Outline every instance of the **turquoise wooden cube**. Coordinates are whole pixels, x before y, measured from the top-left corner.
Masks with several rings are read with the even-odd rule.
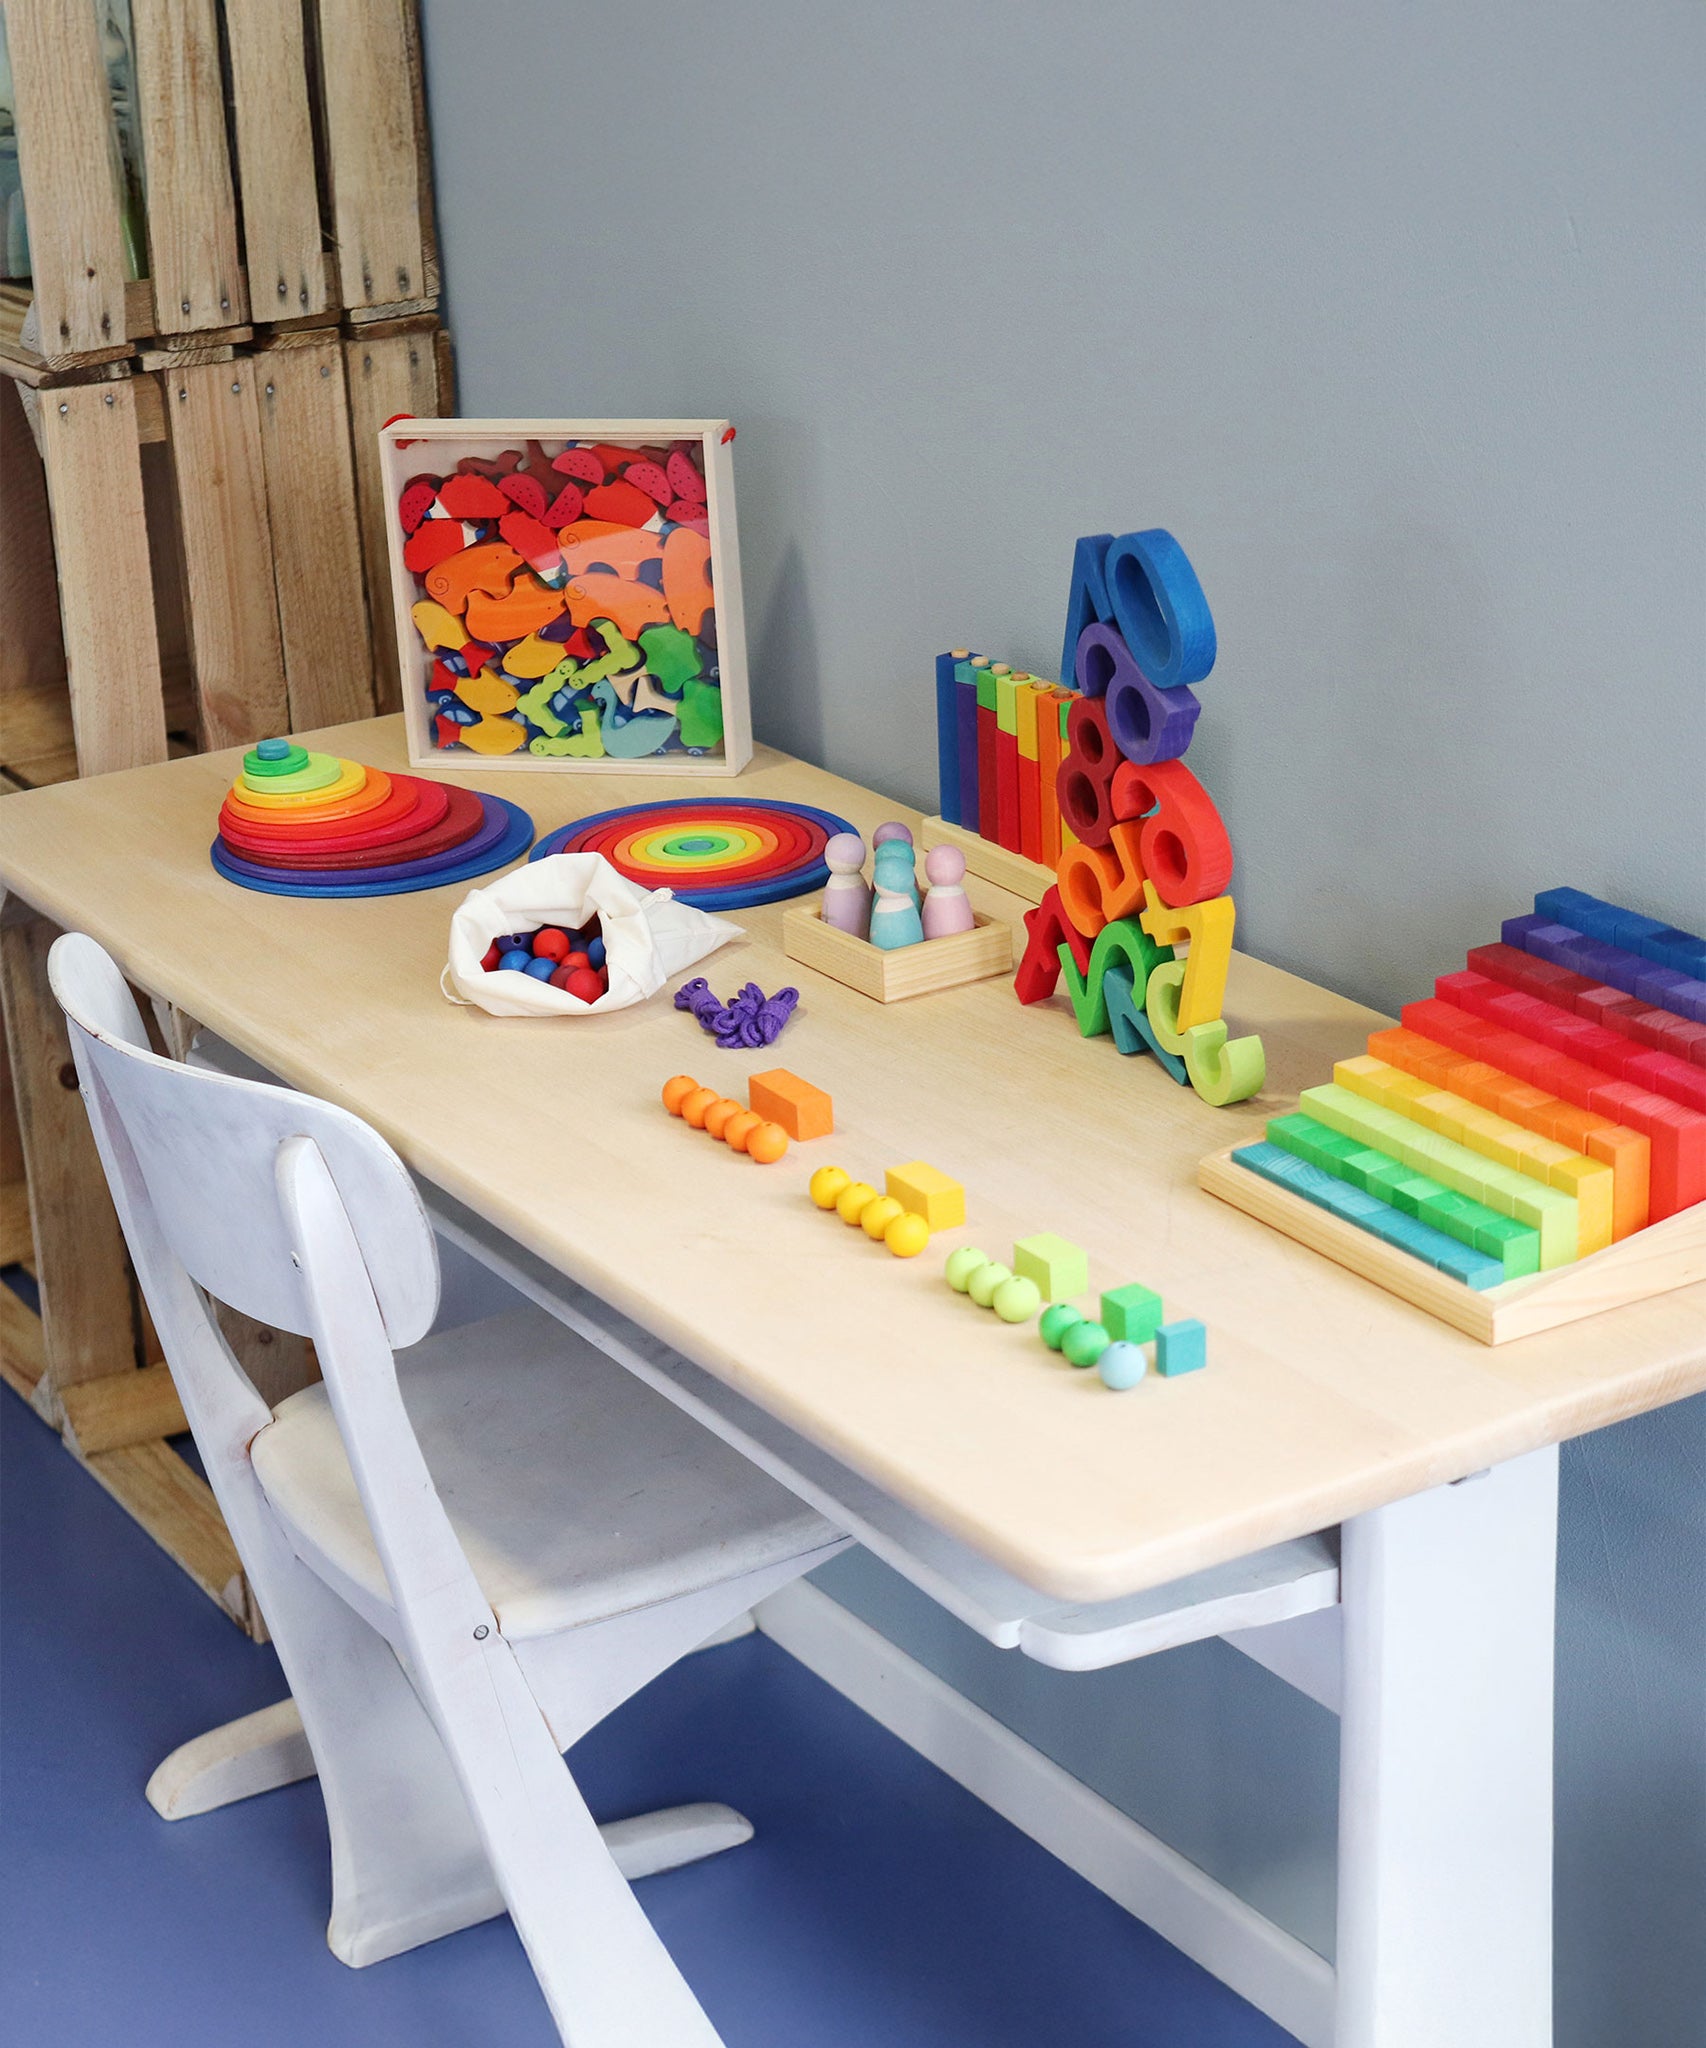
[[[1199,1319],[1183,1318],[1159,1326],[1155,1333],[1157,1372],[1164,1377],[1178,1376],[1201,1369],[1206,1366],[1206,1329]]]
[[[1087,1291],[1089,1283],[1088,1258],[1084,1250],[1053,1233],[1043,1232],[1015,1242],[1012,1265],[1015,1275],[1033,1280],[1046,1302],[1059,1301]]]
[[[1138,1344],[1148,1343],[1155,1337],[1164,1313],[1162,1296],[1139,1283],[1131,1283],[1101,1295],[1100,1319],[1115,1341]]]

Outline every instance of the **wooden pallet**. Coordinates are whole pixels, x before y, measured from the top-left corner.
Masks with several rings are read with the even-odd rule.
[[[246,343],[257,327],[389,318],[436,309],[439,275],[415,0],[314,0],[306,7],[230,4],[230,0],[132,0],[132,91],[144,163],[138,220],[108,172],[114,121],[96,11],[55,0],[10,0],[8,34],[34,274],[28,291],[0,287],[0,358],[27,380],[73,371],[136,353]],[[22,321],[33,295],[40,332],[26,341]],[[146,251],[152,274],[138,276],[126,251]]]
[[[9,0],[5,10],[34,277],[0,285],[0,793],[357,718],[399,702],[377,450],[379,424],[398,411],[432,416],[452,403],[450,350],[436,317],[439,283],[415,0],[133,1],[134,92],[146,168],[144,232],[131,213],[129,246],[147,251],[149,276],[127,267],[125,202],[108,173],[113,116],[95,12],[60,0]],[[0,985],[18,1105],[0,1165],[0,1254],[29,1249],[43,1313],[0,1286],[0,1377],[63,1432],[68,1448],[236,1620],[263,1629],[208,1489],[165,1441],[184,1421],[136,1294],[44,972],[53,926],[13,900],[0,913]],[[222,1314],[235,1349],[269,1402],[313,1376],[302,1342]]]
[[[1197,1177],[1202,1188],[1484,1343],[1495,1345],[1589,1317],[1706,1279],[1706,1203],[1653,1224],[1621,1242],[1564,1267],[1477,1291],[1426,1265],[1418,1259],[1235,1163],[1231,1147],[1202,1160]]]

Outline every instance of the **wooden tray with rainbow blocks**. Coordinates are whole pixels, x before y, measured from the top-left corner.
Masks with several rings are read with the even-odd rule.
[[[1215,1153],[1200,1165],[1201,1186],[1487,1344],[1501,1343],[1706,1279],[1706,940],[1568,888],[1537,896],[1534,913],[1505,921],[1500,944],[1473,949],[1464,971],[1440,977],[1431,998],[1404,1006],[1400,1026],[1372,1034],[1366,1055],[1337,1063],[1331,1082],[1304,1091],[1296,1112],[1269,1120],[1266,1140]]]

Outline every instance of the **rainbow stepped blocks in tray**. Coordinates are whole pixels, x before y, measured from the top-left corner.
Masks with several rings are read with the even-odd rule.
[[[1556,1272],[1706,1205],[1706,941],[1574,890],[1554,889],[1537,896],[1534,912],[1505,921],[1500,942],[1471,949],[1464,970],[1438,978],[1432,996],[1404,1007],[1400,1026],[1372,1033],[1366,1054],[1338,1062],[1330,1082],[1303,1091],[1296,1112],[1269,1120],[1265,1141],[1232,1150],[1233,1163],[1478,1291]],[[1665,1285],[1683,1284],[1693,1270],[1681,1265]]]
[[[1064,655],[1078,690],[1044,697],[1033,691],[1040,735],[1058,724],[1061,743],[1051,789],[1059,841],[1050,840],[1046,805],[1039,843],[1056,881],[1025,919],[1027,943],[1014,985],[1021,1003],[1040,1003],[1064,982],[1082,1036],[1110,1035],[1122,1055],[1151,1054],[1171,1078],[1218,1106],[1244,1100],[1263,1086],[1266,1059],[1258,1036],[1230,1039],[1222,1010],[1235,923],[1231,840],[1214,802],[1184,761],[1201,709],[1193,687],[1208,675],[1217,653],[1212,617],[1192,564],[1171,534],[1159,529],[1119,536],[1087,536],[1076,542]],[[996,679],[993,729],[978,712],[977,789],[985,820],[992,744],[998,834],[1017,816],[1022,847],[1027,810],[1000,802],[1007,762],[1025,763],[1029,713],[1015,711],[1012,747],[1004,729],[1004,683]],[[962,697],[954,695],[954,776],[946,755],[949,718],[939,695],[943,798],[964,816],[972,793],[959,743]],[[1039,769],[1056,759],[1051,745],[1038,738]],[[1014,706],[1028,701],[1014,683]]]

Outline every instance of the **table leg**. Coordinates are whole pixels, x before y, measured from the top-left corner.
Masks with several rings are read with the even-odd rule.
[[[1337,2048],[1550,2048],[1552,1988],[1553,1661],[1558,1460],[1554,1447],[1348,1522],[1343,1529],[1344,1695],[1341,1740]]]

